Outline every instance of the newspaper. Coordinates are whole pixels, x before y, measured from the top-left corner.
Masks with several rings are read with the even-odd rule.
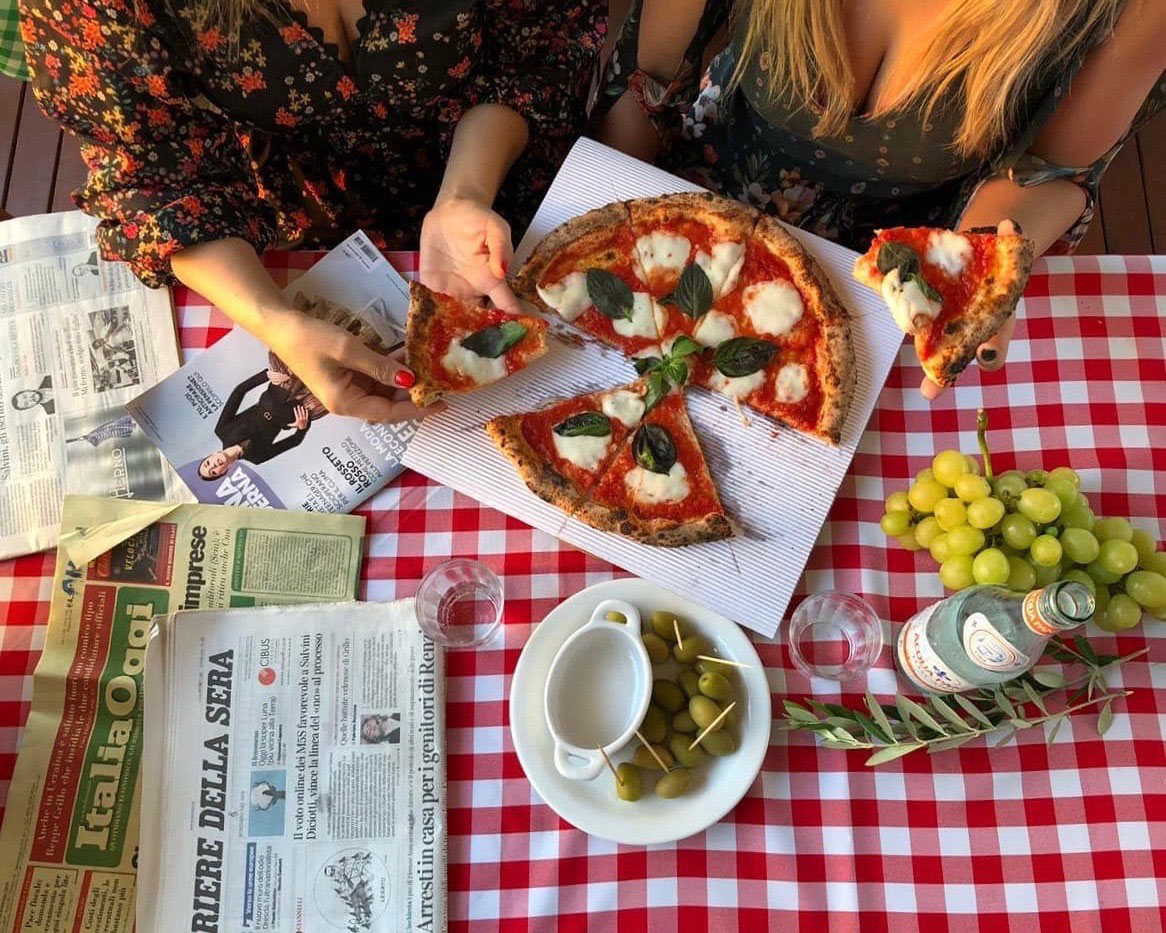
[[[0,223],[0,448],[0,559],[48,548],[55,544],[63,493],[81,493],[151,500],[191,499],[156,448],[127,414],[126,402],[178,368],[179,356],[169,291],[144,288],[124,264],[101,260],[95,238],[97,222],[76,211],[13,219]]]
[[[61,538],[44,650],[34,675],[32,705],[8,796],[0,843],[0,931],[122,933],[133,929],[139,828],[138,802],[145,780],[138,780],[142,755],[142,673],[148,632],[154,616],[178,609],[333,601],[354,598],[358,584],[364,519],[357,516],[313,516],[284,512],[154,503],[71,496],[64,501]]]
[[[411,599],[389,604],[364,603],[270,609],[181,612],[160,620],[147,653],[145,762],[154,779],[143,791],[138,927],[144,931],[422,931],[445,930],[445,797],[442,656],[418,628]]]
[[[416,422],[382,425],[329,414],[277,357],[256,338],[238,327],[182,369],[131,403],[130,413],[163,452],[199,501],[232,505],[262,506],[324,512],[348,512],[404,470],[400,463],[408,439],[416,432]],[[302,309],[338,323],[379,348],[387,349],[403,341],[409,302],[408,285],[363,233],[357,231],[286,289],[289,299]],[[290,411],[301,404],[309,413],[309,421],[297,430]]]

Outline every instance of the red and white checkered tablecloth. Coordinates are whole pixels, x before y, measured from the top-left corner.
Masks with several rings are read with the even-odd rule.
[[[1090,714],[1074,717],[1047,747],[1042,735],[1022,733],[1017,743],[990,749],[981,741],[932,757],[918,754],[869,770],[858,754],[822,749],[806,738],[775,731],[762,772],[743,801],[720,823],[693,839],[645,850],[592,839],[562,821],[536,797],[521,770],[508,733],[507,682],[532,627],[563,598],[620,571],[411,472],[369,501],[365,597],[378,600],[410,595],[425,569],[454,555],[479,557],[505,576],[505,644],[448,655],[447,712],[448,738],[449,910],[451,930],[621,930],[1054,931],[1160,931],[1166,928],[1166,639],[1166,625],[1154,622],[1117,637],[1090,630],[1098,651],[1126,653],[1149,646],[1149,661],[1133,662],[1112,679],[1133,690],[1103,741]],[[1071,465],[1083,475],[1083,488],[1103,514],[1129,516],[1162,538],[1166,513],[1166,258],[1051,258],[1033,274],[1007,367],[995,375],[969,371],[961,385],[931,405],[917,394],[919,372],[906,345],[885,389],[807,569],[802,592],[834,588],[864,594],[884,619],[900,621],[943,593],[929,557],[887,547],[877,524],[884,498],[946,447],[975,450],[975,410],[990,410],[996,468]],[[52,556],[38,555],[0,564],[0,799],[12,772],[49,605]],[[228,320],[189,292],[177,290],[182,345],[190,355],[228,332]],[[810,692],[780,644],[758,643],[776,698]],[[889,695],[896,687],[887,650],[867,681],[824,697],[857,703],[864,688]],[[294,254],[270,259],[278,274],[308,266],[313,256]],[[414,256],[398,255],[396,265],[411,272]]]

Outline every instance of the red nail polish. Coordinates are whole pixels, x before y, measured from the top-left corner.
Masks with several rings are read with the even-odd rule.
[[[397,371],[393,377],[395,384],[401,388],[406,389],[411,388],[415,383],[415,376],[411,371],[402,369]]]
[[[504,258],[500,263],[503,275],[504,276],[508,275],[508,263]]]

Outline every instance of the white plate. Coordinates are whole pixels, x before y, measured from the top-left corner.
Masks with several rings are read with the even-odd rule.
[[[619,579],[598,584],[573,595],[553,610],[533,631],[517,663],[510,691],[510,729],[519,760],[534,789],[559,816],[586,833],[620,843],[646,845],[685,839],[717,822],[742,799],[758,774],[769,742],[771,727],[771,699],[765,671],[751,642],[738,626],[723,616],[695,606],[680,596],[642,579]],[[553,744],[543,713],[543,691],[552,660],[565,640],[588,620],[596,603],[613,597],[635,603],[646,620],[655,609],[675,612],[715,646],[717,655],[752,666],[736,671],[739,751],[724,758],[710,758],[696,771],[692,790],[678,799],[662,799],[647,791],[638,803],[619,800],[609,770],[590,781],[574,781],[560,776],[553,763]],[[613,758],[617,762],[631,759],[634,742]]]

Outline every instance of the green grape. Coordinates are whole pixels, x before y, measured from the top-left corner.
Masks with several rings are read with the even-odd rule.
[[[985,536],[981,530],[966,525],[962,525],[947,533],[946,538],[951,555],[965,555],[970,557],[983,548],[985,543]]]
[[[1036,537],[1030,547],[1030,556],[1035,564],[1046,567],[1051,567],[1060,563],[1063,550],[1059,540],[1049,535],[1045,534]]]
[[[1062,509],[1066,509],[1076,505],[1078,494],[1076,487],[1067,480],[1050,479],[1045,488],[1056,496],[1061,503]]]
[[[937,563],[942,564],[953,555],[950,546],[948,533],[941,533],[933,539],[929,547],[929,551],[931,556]]]
[[[1119,593],[1111,596],[1104,611],[1099,613],[1095,613],[1094,620],[1101,629],[1110,632],[1121,632],[1134,627],[1140,622],[1142,611],[1138,603],[1127,595]]]
[[[897,537],[906,533],[910,528],[910,513],[905,511],[892,511],[883,515],[880,521],[880,527],[885,534],[890,537]]]
[[[1099,541],[1118,540],[1125,542],[1130,542],[1133,536],[1133,529],[1129,522],[1123,518],[1115,517],[1096,520],[1093,532]]]
[[[1049,478],[1049,473],[1041,469],[1035,469],[1027,472],[1024,477],[1026,483],[1030,488],[1043,487],[1047,482]]]
[[[1092,511],[1092,507],[1087,497],[1079,491],[1076,502],[1079,507]]]
[[[1141,561],[1141,568],[1166,576],[1166,551],[1159,551],[1145,558]]]
[[[955,555],[943,562],[940,568],[940,578],[945,587],[952,590],[960,590],[972,585],[975,581],[973,573],[973,559],[968,555]]]
[[[918,481],[908,491],[909,504],[918,511],[925,514],[932,513],[936,504],[947,497],[947,488],[933,479]]]
[[[1087,564],[1097,559],[1100,552],[1100,546],[1097,540],[1089,531],[1075,527],[1066,527],[1060,536],[1060,541],[1066,555],[1074,562],[1080,564]]]
[[[978,553],[972,561],[972,573],[976,583],[1001,585],[1006,583],[1009,578],[1011,570],[1008,558],[998,548],[986,548]]]
[[[1092,511],[1079,505],[1075,505],[1062,512],[1061,521],[1066,528],[1078,528],[1087,531],[1091,531],[1095,524],[1095,518]]]
[[[1139,527],[1135,527],[1132,534],[1130,541],[1135,547],[1139,556],[1139,562],[1144,561],[1157,551],[1157,543],[1153,536],[1145,530]]]
[[[967,473],[957,479],[954,489],[958,497],[965,502],[969,503],[986,498],[991,494],[991,486],[983,477],[973,473]]]
[[[1017,507],[1019,512],[1034,522],[1043,524],[1055,521],[1061,512],[1061,502],[1054,494],[1043,488],[1035,487],[1025,490],[1020,496]]]
[[[1158,609],[1166,607],[1166,577],[1150,571],[1139,570],[1132,573],[1126,578],[1124,583],[1127,594],[1143,607],[1150,609]]]
[[[1078,582],[1087,587],[1091,593],[1096,593],[1099,584],[1083,570],[1078,569],[1074,569],[1064,573],[1061,578],[1062,581]]]
[[[923,548],[930,548],[935,539],[944,532],[935,517],[931,516],[927,516],[920,521],[915,527],[915,535],[918,542]]]
[[[1039,564],[1031,564],[1034,570],[1036,586],[1045,587],[1056,581],[1060,578],[1061,570],[1059,562],[1050,566],[1046,566]]]
[[[1133,545],[1127,541],[1114,539],[1109,539],[1101,542],[1098,562],[1109,571],[1121,576],[1135,569],[1138,562],[1137,552]]]
[[[934,516],[945,531],[950,531],[963,525],[967,524],[967,514],[965,504],[958,499],[946,498],[936,503],[934,510]]]
[[[1000,531],[1007,545],[1026,552],[1038,534],[1033,522],[1026,517],[1017,513],[1005,515],[1000,524]]]
[[[1005,584],[1009,589],[1019,592],[1027,592],[1034,587],[1036,579],[1035,572],[1031,564],[1018,556],[1008,555],[1009,575]]]
[[[1057,525],[1046,525],[1041,530],[1041,534],[1045,534],[1059,539],[1061,535],[1061,528]]]
[[[909,512],[910,506],[908,496],[906,491],[901,490],[893,493],[888,496],[885,502],[885,511],[889,513],[898,511]]]
[[[921,470],[915,475],[915,483],[933,480],[934,476],[932,469],[929,467]]]
[[[1098,560],[1086,565],[1085,572],[1090,576],[1101,586],[1107,586],[1117,582],[1122,575],[1113,572],[1103,566],[1101,562]]]
[[[998,499],[992,497],[979,499],[970,503],[967,507],[967,523],[978,529],[987,529],[993,527],[1005,517],[1005,505]]]
[[[965,455],[964,456],[968,466],[968,473],[974,475],[980,475],[982,471],[981,470],[980,465],[976,458],[972,455]]]
[[[1098,583],[1094,593],[1095,605],[1095,609],[1094,618],[1095,620],[1101,617],[1111,598],[1108,586]]]
[[[1075,489],[1080,487],[1080,477],[1076,471],[1066,466],[1061,466],[1053,469],[1050,473],[1050,477],[1055,480],[1071,482]]]
[[[1023,475],[1017,471],[1009,471],[995,478],[992,485],[994,495],[1004,501],[1007,506],[1016,502],[1020,496],[1027,488]]]
[[[947,450],[936,455],[932,462],[932,468],[934,479],[948,488],[952,488],[960,476],[968,472],[967,460],[961,452],[954,450]]]
[[[904,534],[897,536],[898,543],[905,549],[909,551],[915,551],[920,550],[922,546],[916,539],[915,529],[911,528]]]

